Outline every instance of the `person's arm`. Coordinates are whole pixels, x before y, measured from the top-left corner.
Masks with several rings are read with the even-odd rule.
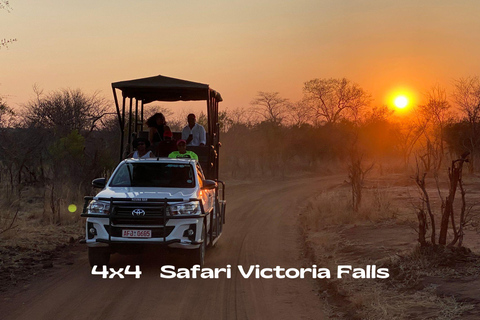
[[[202,146],[206,144],[206,132],[203,126],[201,126],[200,129],[201,129],[200,132],[200,144],[198,145]]]
[[[175,152],[173,152],[169,154],[168,157],[169,158],[176,158],[176,156]]]
[[[150,127],[149,130],[149,135],[148,139],[149,139],[151,145],[153,145],[153,137],[156,131],[157,131],[156,128],[152,127]]]
[[[183,140],[187,140],[187,139],[189,135],[189,130],[187,130],[187,127],[184,127],[182,131],[182,138]]]
[[[190,154],[191,158],[198,161],[199,160],[197,154],[191,151],[190,150]]]

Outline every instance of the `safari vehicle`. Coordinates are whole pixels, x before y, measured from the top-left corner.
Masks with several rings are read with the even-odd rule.
[[[221,235],[225,221],[225,184],[218,180],[219,148],[218,102],[222,101],[220,94],[203,84],[160,76],[148,78],[112,83],[121,134],[120,159],[131,152],[131,144],[133,136],[142,134],[144,105],[154,101],[177,101],[206,100],[208,117],[207,142],[206,146],[190,147],[199,157],[199,161],[188,159],[153,158],[145,159],[126,159],[120,162],[108,181],[104,178],[97,178],[91,183],[95,188],[104,188],[95,196],[86,196],[82,217],[86,217],[86,240],[90,266],[108,264],[111,253],[123,253],[138,252],[146,245],[163,245],[173,248],[185,249],[191,263],[203,265],[206,247],[215,244]],[[122,109],[119,106],[116,91],[121,89],[123,97]],[[126,109],[126,99],[130,99],[129,108],[129,121],[125,121]],[[132,105],[135,98],[135,109]]]

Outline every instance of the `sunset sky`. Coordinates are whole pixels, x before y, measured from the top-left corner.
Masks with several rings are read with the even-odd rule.
[[[401,87],[416,95],[418,104],[424,92],[437,83],[448,88],[456,78],[480,74],[480,0],[402,0],[286,0],[282,1],[264,0],[197,1],[121,0],[57,0],[31,1],[10,0],[11,12],[0,10],[0,38],[18,38],[17,42],[0,49],[0,93],[14,109],[33,97],[32,85],[37,84],[47,92],[62,88],[79,88],[88,93],[99,91],[112,101],[111,82],[151,76],[159,74],[208,84],[222,94],[224,101],[221,106],[230,108],[247,107],[258,91],[278,91],[284,97],[294,101],[301,99],[303,83],[314,78],[345,77],[359,84],[373,95],[375,105],[386,104],[387,95]]]

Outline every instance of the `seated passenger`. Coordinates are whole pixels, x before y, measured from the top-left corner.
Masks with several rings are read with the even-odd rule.
[[[204,127],[201,125],[196,123],[196,118],[195,114],[189,114],[187,118],[188,125],[183,128],[182,133],[182,139],[186,140],[187,146],[204,146],[206,143],[206,133]]]
[[[178,150],[173,152],[168,155],[169,158],[188,158],[193,159],[198,161],[198,156],[194,152],[186,150],[186,141],[182,139],[177,142],[177,146]]]
[[[164,137],[163,141],[160,141],[157,148],[155,152],[156,155],[160,157],[168,157],[170,153],[177,150],[176,143],[176,142],[173,138],[173,133],[169,130],[171,129],[167,128],[164,133]]]
[[[147,158],[154,157],[153,153],[150,151],[148,151],[149,146],[150,148],[150,143],[147,139],[143,138],[137,138],[132,141],[133,146],[136,150],[128,155],[127,158],[137,158],[135,159],[143,158]]]
[[[167,124],[165,117],[162,113],[156,113],[146,120],[146,123],[149,128],[149,140],[155,151],[160,141],[163,141],[164,137],[164,133],[166,130],[171,131]]]

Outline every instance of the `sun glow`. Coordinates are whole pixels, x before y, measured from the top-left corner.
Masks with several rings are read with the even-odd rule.
[[[406,96],[402,95],[395,97],[394,104],[395,106],[400,109],[403,109],[408,106],[409,102],[408,98]]]
[[[418,97],[416,92],[413,88],[406,86],[397,86],[386,93],[384,103],[398,114],[408,114],[414,107],[418,102]]]

